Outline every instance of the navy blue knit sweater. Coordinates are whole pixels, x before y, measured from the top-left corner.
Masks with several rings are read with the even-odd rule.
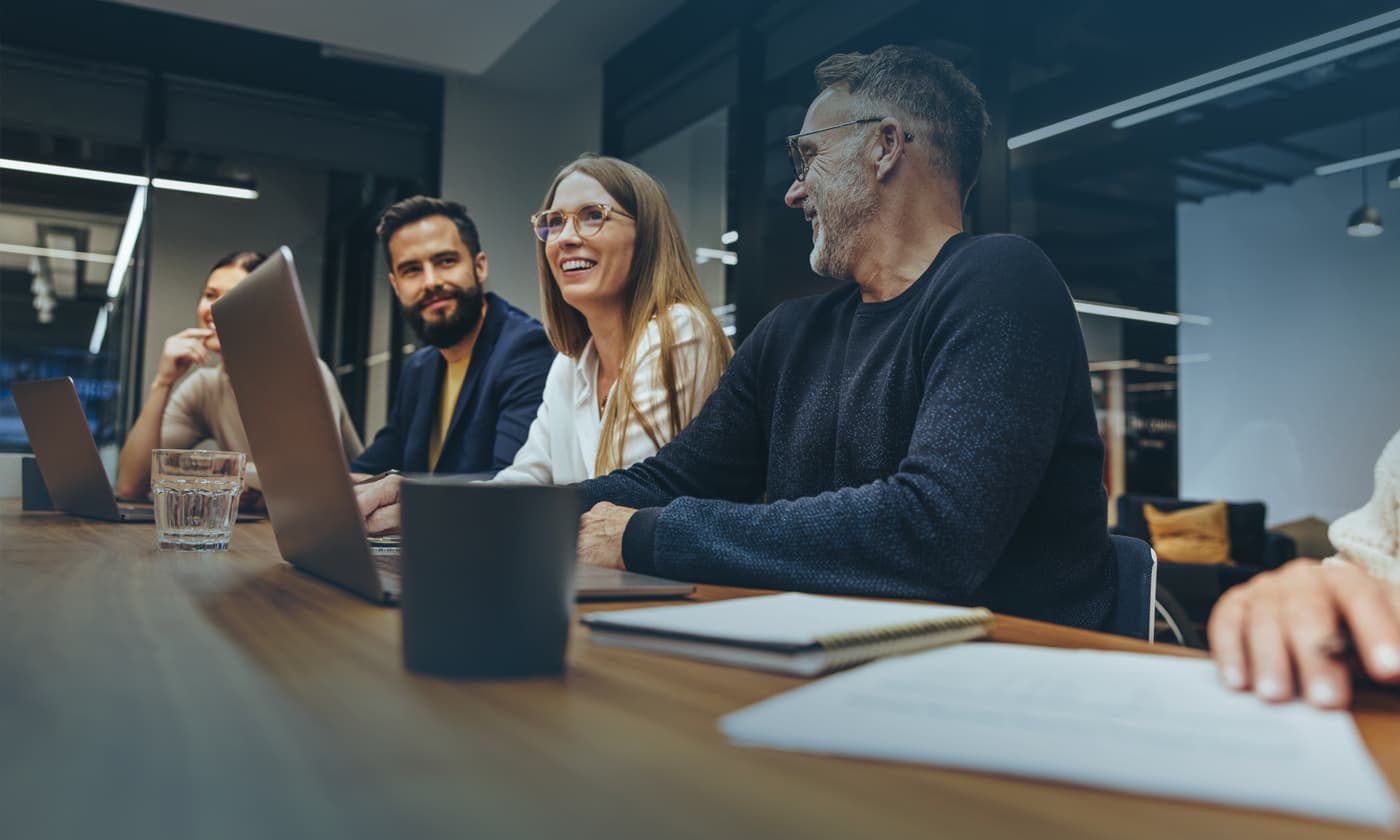
[[[900,296],[886,302],[863,303],[854,283],[826,295],[785,302],[764,318],[740,349],[698,417],[654,458],[583,484],[589,498],[641,509],[625,529],[623,551],[626,567],[692,581],[789,590],[914,598],[986,606],[1000,612],[1097,629],[1110,621],[1117,582],[1106,526],[1103,460],[1079,323],[1064,281],[1039,247],[1019,237],[958,235],[946,244],[925,274]]]

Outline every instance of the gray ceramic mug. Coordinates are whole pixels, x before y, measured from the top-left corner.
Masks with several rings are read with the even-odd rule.
[[[568,486],[511,486],[436,480],[405,480],[402,489],[402,588],[400,599],[404,664],[411,671],[445,677],[520,677],[562,674],[573,608],[577,527],[585,499],[580,489]]]

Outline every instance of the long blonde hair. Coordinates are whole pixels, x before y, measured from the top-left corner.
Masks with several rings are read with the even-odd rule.
[[[551,208],[560,181],[579,172],[595,179],[634,220],[637,228],[623,312],[625,348],[613,395],[605,410],[594,475],[602,475],[619,468],[628,424],[635,421],[658,448],[681,431],[716,385],[734,350],[706,301],[676,216],[660,184],[638,167],[619,159],[587,154],[562,168],[556,175],[541,205],[541,210]],[[555,350],[577,360],[592,335],[585,317],[563,299],[547,261],[544,242],[538,242],[537,252],[542,304],[548,336]],[[695,383],[693,405],[680,405],[675,332],[669,313],[670,307],[678,303],[688,306],[699,320],[708,357],[704,381]],[[659,384],[665,388],[670,415],[667,435],[637,408],[634,391],[638,347],[653,320],[660,334]]]

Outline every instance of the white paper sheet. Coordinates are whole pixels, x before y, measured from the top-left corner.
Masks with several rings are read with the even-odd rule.
[[[1123,791],[1265,809],[1386,828],[1397,825],[1395,796],[1367,752],[1349,713],[1317,711],[1300,703],[1273,705],[1220,687],[1211,662],[1170,657],[973,642],[879,662],[796,689],[722,718],[719,728],[738,744],[791,750],[922,763],[1090,785]]]

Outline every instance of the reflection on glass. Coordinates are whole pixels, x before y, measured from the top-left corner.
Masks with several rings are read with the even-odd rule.
[[[119,319],[109,318],[107,292],[128,213],[118,211],[123,192],[128,202],[135,188],[128,185],[91,184],[89,189],[75,188],[71,180],[51,175],[24,175],[7,173],[5,197],[0,203],[0,450],[27,451],[28,443],[9,390],[12,381],[67,376],[73,378],[95,439],[101,444],[114,440],[119,386],[119,355],[109,349],[121,347]],[[105,327],[96,352],[89,352],[97,328]]]
[[[738,236],[727,227],[727,110],[720,110],[694,123],[642,152],[630,156],[629,160],[646,171],[663,185],[689,245],[696,254],[696,270],[711,307],[721,307],[727,303],[727,267],[737,263],[737,254],[733,248]],[[728,242],[725,236],[733,233]]]

